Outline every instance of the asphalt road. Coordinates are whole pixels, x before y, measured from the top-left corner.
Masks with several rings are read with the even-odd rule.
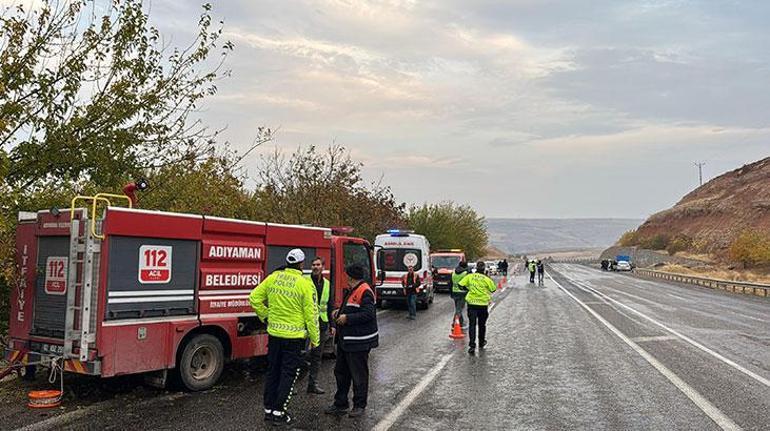
[[[366,417],[357,419],[327,417],[320,411],[332,402],[333,360],[323,361],[322,376],[327,395],[299,394],[290,408],[296,420],[293,429],[460,430],[472,429],[593,430],[669,430],[770,429],[770,300],[648,281],[573,265],[554,265],[543,287],[530,286],[522,276],[508,281],[507,286],[495,295],[488,327],[488,348],[470,357],[464,343],[448,338],[453,305],[447,296],[439,295],[430,310],[418,312],[417,321],[407,321],[405,309],[390,309],[379,312],[380,347],[372,352],[369,408]],[[49,418],[8,401],[12,389],[21,394],[27,387],[15,382],[1,384],[0,429],[14,429],[27,425],[32,429],[192,429],[209,430],[262,429],[261,412],[262,374],[256,373],[252,379],[244,365],[229,366],[221,384],[207,393],[177,393],[145,388],[130,380],[119,382],[120,389],[105,393],[115,382],[101,383],[101,390],[71,400]]]

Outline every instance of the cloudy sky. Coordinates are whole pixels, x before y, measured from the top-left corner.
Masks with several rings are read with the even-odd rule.
[[[226,37],[237,46],[227,63],[233,77],[221,83],[219,94],[208,100],[203,116],[214,127],[228,126],[224,137],[237,147],[246,147],[260,125],[281,129],[275,145],[291,150],[301,145],[341,143],[366,165],[367,179],[383,177],[401,200],[412,203],[449,199],[472,205],[489,217],[643,217],[669,206],[698,184],[696,161],[704,161],[706,179],[770,154],[770,3],[763,1],[700,1],[510,0],[357,1],[351,0],[289,1],[226,0],[213,2],[215,17],[225,20]],[[151,16],[166,38],[179,45],[188,40],[197,18],[199,0],[152,0]],[[246,165],[258,164],[258,153]]]

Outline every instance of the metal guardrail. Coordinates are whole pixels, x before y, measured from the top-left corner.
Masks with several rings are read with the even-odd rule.
[[[551,263],[565,263],[586,264],[597,264],[601,261],[597,258],[560,258],[556,259],[552,259]]]
[[[677,274],[646,269],[636,268],[633,272],[641,276],[694,285],[731,292],[770,298],[770,285],[713,279]]]

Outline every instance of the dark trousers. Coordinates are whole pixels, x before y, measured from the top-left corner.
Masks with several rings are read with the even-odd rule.
[[[416,317],[416,293],[408,293],[407,296],[407,300],[408,312],[410,317]]]
[[[319,370],[325,345],[330,338],[328,324],[329,323],[319,322],[320,336],[320,343],[318,347],[313,348],[310,350],[309,359],[310,364],[308,372],[308,387],[313,386],[317,384],[317,379]]]
[[[268,343],[268,371],[265,379],[264,394],[264,406],[266,410],[285,412],[291,399],[291,392],[299,374],[299,369],[301,362],[301,352],[306,339],[286,339],[269,336]]]
[[[534,283],[535,281],[535,273],[534,271],[530,271],[530,283]]]
[[[485,340],[486,334],[486,324],[488,317],[488,306],[479,306],[468,304],[469,328],[469,347],[476,347],[476,327],[478,323],[479,340],[482,345]]]
[[[455,313],[453,319],[454,324],[454,317],[459,318],[459,323],[461,327],[464,326],[464,322],[463,313],[466,303],[465,299],[466,293],[454,293],[453,291],[452,295],[455,306]]]
[[[344,352],[338,343],[336,362],[334,372],[337,385],[337,390],[334,399],[334,404],[339,408],[345,409],[349,407],[348,395],[352,384],[353,390],[353,406],[363,408],[367,406],[368,393],[369,373],[368,361],[369,355],[369,350],[358,352]]]

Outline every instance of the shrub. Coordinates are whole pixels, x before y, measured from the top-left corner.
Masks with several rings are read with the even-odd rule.
[[[741,262],[745,268],[754,265],[770,264],[770,234],[749,229],[744,231],[733,241],[728,250],[730,258],[735,261]]]
[[[624,233],[620,238],[617,243],[620,246],[628,247],[630,246],[634,246],[639,244],[639,233],[635,230],[631,230]]]
[[[668,244],[666,249],[669,255],[673,255],[679,252],[690,250],[693,243],[692,239],[682,233],[673,238]]]
[[[670,236],[663,234],[656,234],[654,236],[642,239],[639,244],[643,248],[654,250],[666,250],[670,240]]]

